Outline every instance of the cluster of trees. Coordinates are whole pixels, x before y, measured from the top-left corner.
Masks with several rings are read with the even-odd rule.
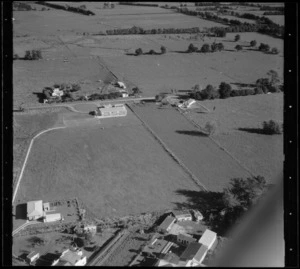
[[[32,8],[31,5],[28,4],[23,2],[17,2],[13,1],[13,10],[16,11],[25,11],[36,10]]]
[[[165,54],[166,52],[166,48],[165,46],[161,46],[161,52],[159,53],[155,52],[152,48],[148,53],[145,53],[151,55]],[[138,56],[144,54],[142,49],[140,48],[139,48],[135,50],[135,55]]]
[[[261,51],[266,52],[268,52],[274,54],[278,54],[279,52],[279,50],[275,47],[274,46],[271,50],[270,47],[268,44],[262,43],[261,43],[258,49]]]
[[[72,6],[56,4],[43,1],[39,1],[38,4],[44,5],[53,8],[60,9],[77,13],[85,15],[95,15],[95,13],[89,10],[86,10],[86,8],[78,7],[72,7]]]
[[[27,50],[25,53],[24,59],[27,60],[37,60],[42,59],[42,55],[41,50]],[[18,59],[17,54],[15,54],[14,58]]]
[[[75,99],[73,92],[76,92],[81,90],[81,86],[79,84],[75,83],[71,84],[72,83],[63,83],[61,84],[54,84],[53,87],[45,87],[42,92],[43,92],[45,99],[47,99],[49,103],[54,102],[65,102],[74,101]],[[52,94],[54,90],[54,88],[58,88],[59,90],[63,91],[63,96],[59,97],[53,97]]]
[[[108,2],[104,2],[103,7],[104,9],[109,8],[114,8],[115,6],[115,4],[111,3],[110,2],[110,6]]]
[[[262,125],[263,125],[262,128],[263,133],[266,134],[272,135],[275,134],[281,134],[283,130],[283,126],[284,125],[280,126],[280,123],[273,120],[268,120],[270,121],[264,121]]]
[[[199,27],[185,28],[167,28],[159,29],[161,28],[156,29],[152,29],[146,30],[140,27],[133,26],[132,28],[120,29],[106,30],[106,34],[109,35],[124,35],[143,34],[178,34],[187,33],[191,34],[196,33],[200,33],[200,31]]]
[[[224,46],[223,43],[215,43],[215,42],[210,45],[206,43],[202,45],[201,49],[199,50],[198,51],[198,47],[194,46],[192,43],[190,44],[187,50],[187,53],[198,52],[204,53],[220,51],[224,50]]]
[[[256,87],[253,89],[242,89],[236,90],[232,89],[231,85],[225,82],[222,82],[217,89],[211,85],[207,85],[205,89],[201,90],[198,84],[194,86],[190,95],[193,98],[197,100],[208,100],[222,98],[220,99],[225,99],[231,97],[252,95],[268,93],[268,92],[275,93],[283,91],[283,87],[279,85],[280,80],[279,80],[277,71],[271,70],[266,74],[271,78],[261,78],[256,81]]]
[[[160,5],[156,4],[148,4],[144,3],[130,2],[119,2],[120,5],[126,5],[141,6],[146,6],[153,7],[157,7]]]

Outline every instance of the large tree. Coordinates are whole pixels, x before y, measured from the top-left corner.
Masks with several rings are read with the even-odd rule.
[[[166,52],[166,47],[165,46],[161,46],[161,54],[165,54]]]
[[[210,48],[209,44],[205,43],[207,44],[203,44],[203,46],[202,46],[200,51],[204,53],[210,52]]]
[[[241,37],[240,36],[238,33],[236,36],[235,34],[235,40],[234,38],[235,42],[239,41]]]
[[[232,89],[230,84],[223,82],[222,82],[219,87],[219,90],[220,98],[224,99],[230,97],[230,96]]]

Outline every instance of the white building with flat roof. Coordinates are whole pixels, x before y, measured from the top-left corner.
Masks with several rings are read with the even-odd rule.
[[[207,228],[199,240],[199,243],[205,246],[209,249],[211,248],[217,239],[217,234],[214,232],[208,229]]]
[[[99,107],[96,111],[96,116],[97,118],[101,118],[116,117],[125,116],[127,115],[127,111],[125,105],[123,104],[113,104],[115,105],[108,104],[110,105],[106,105]]]

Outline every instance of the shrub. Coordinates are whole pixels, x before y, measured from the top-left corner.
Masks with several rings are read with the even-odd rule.
[[[210,48],[209,44],[203,44],[203,46],[202,46],[200,51],[204,53],[210,52]]]
[[[232,90],[230,94],[231,97],[239,96],[240,94],[239,95],[239,90]]]
[[[279,123],[273,120],[269,120],[271,121],[264,121],[263,124],[263,129],[262,129],[265,134],[271,134],[269,135],[276,134],[281,134],[282,132],[281,128]]]
[[[236,34],[234,41],[235,39],[235,42],[239,41],[241,37],[240,36],[238,33],[237,36]]]
[[[224,99],[230,97],[230,96],[232,89],[230,84],[223,82],[222,82],[219,87],[219,90],[220,98]]]
[[[259,50],[265,52],[269,52],[270,48],[271,47],[267,44],[261,43],[259,47]]]
[[[149,53],[151,55],[155,54],[155,51],[154,50],[150,50]]]
[[[245,91],[247,96],[248,95],[254,95],[255,94],[255,90],[253,89],[247,89]]]
[[[257,43],[256,40],[252,40],[250,43],[251,48],[252,47],[255,47]]]
[[[15,60],[19,59],[19,55],[18,54],[14,54],[13,56],[13,60]]]
[[[279,52],[279,50],[275,47],[271,49],[271,53],[274,54],[278,54]]]
[[[165,54],[166,52],[166,47],[165,46],[161,46],[160,50],[161,48],[161,54]]]
[[[190,53],[195,52],[199,49],[196,47],[191,43],[188,48],[187,52]]]
[[[143,53],[142,49],[140,48],[138,48],[138,50],[137,48],[135,52],[137,56],[144,54]]]
[[[31,60],[32,58],[31,51],[26,51],[25,54],[24,59],[27,60]]]
[[[216,131],[217,127],[216,122],[212,121],[210,121],[206,123],[205,127],[205,131],[206,131],[208,136],[213,135]]]
[[[235,49],[238,51],[242,50],[242,46],[241,45],[237,45],[236,44]]]

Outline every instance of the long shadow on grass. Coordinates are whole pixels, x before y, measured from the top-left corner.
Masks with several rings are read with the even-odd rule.
[[[27,204],[18,204],[16,207],[15,214],[15,218],[18,219],[25,219],[26,221],[27,217]]]
[[[254,133],[258,134],[269,135],[265,133],[264,132],[262,129],[258,128],[239,128],[236,130],[243,131],[250,133]]]
[[[188,135],[194,136],[198,136],[207,137],[207,135],[199,131],[189,131],[181,130],[177,130],[176,133]]]
[[[232,82],[234,83],[229,83],[235,85],[242,87],[254,87],[257,85],[253,84],[249,83],[250,84],[244,83]]]

